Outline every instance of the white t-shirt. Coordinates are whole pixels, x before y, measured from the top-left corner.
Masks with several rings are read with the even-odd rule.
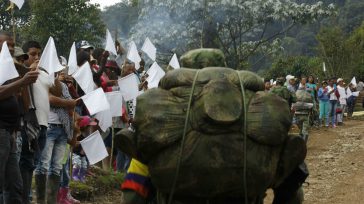
[[[49,94],[49,89],[52,85],[49,79],[49,75],[45,72],[43,70],[39,70],[40,73],[37,80],[33,85],[34,104],[36,108],[36,114],[38,121],[39,124],[48,127],[48,115],[50,111]]]
[[[347,97],[345,88],[340,86],[339,84],[337,87],[337,88],[340,95],[340,96],[339,100],[341,105],[346,105],[347,103],[346,104],[346,99]]]
[[[335,94],[335,91],[331,93],[330,96],[330,100],[337,100],[337,98]],[[334,88],[330,86],[328,86],[328,92],[331,92]]]

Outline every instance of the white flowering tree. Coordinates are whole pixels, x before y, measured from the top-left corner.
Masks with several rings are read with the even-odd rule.
[[[155,42],[161,52],[169,53],[174,52],[181,54],[187,50],[202,47],[207,47],[218,48],[224,51],[229,66],[238,69],[242,68],[243,64],[248,62],[250,58],[258,53],[269,54],[273,53],[280,48],[279,43],[279,38],[293,27],[298,25],[307,23],[332,15],[336,12],[334,5],[324,5],[321,1],[314,4],[298,4],[291,0],[181,0],[177,1],[173,0],[144,0],[139,2],[141,7],[141,11],[138,22],[132,30],[132,39],[139,43],[144,40],[147,36]]]

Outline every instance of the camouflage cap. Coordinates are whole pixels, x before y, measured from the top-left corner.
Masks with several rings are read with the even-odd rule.
[[[276,79],[276,83],[279,84],[283,85],[285,82],[286,81],[284,77],[279,77]]]

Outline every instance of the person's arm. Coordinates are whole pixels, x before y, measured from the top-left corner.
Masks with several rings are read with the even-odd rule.
[[[318,95],[317,93],[319,99],[320,98],[321,98],[323,94],[323,89],[321,87],[318,91]]]
[[[1,85],[0,88],[0,100],[6,99],[7,98],[18,92],[19,92],[20,88],[36,82],[37,78],[38,78],[39,72],[37,71],[29,71],[21,78],[15,81],[5,85]]]
[[[100,78],[98,77],[102,77],[101,76],[105,70],[105,65],[109,56],[109,52],[107,51],[105,51],[102,56],[101,59],[99,69],[98,71],[94,73],[95,77]]]
[[[69,108],[67,109],[72,109],[76,106],[77,102],[76,100],[70,99],[63,99],[59,97],[57,97],[53,95],[50,92],[49,94],[49,99],[50,105],[58,107]]]

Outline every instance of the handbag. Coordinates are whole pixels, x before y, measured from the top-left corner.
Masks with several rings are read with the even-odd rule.
[[[34,104],[34,98],[33,94],[32,85],[29,86],[30,100],[31,98],[29,110],[25,113],[23,118],[24,122],[24,125],[25,133],[27,136],[29,146],[29,150],[32,152],[36,151],[39,149],[37,139],[38,139],[41,128],[38,122],[38,120],[36,114],[36,108]]]

